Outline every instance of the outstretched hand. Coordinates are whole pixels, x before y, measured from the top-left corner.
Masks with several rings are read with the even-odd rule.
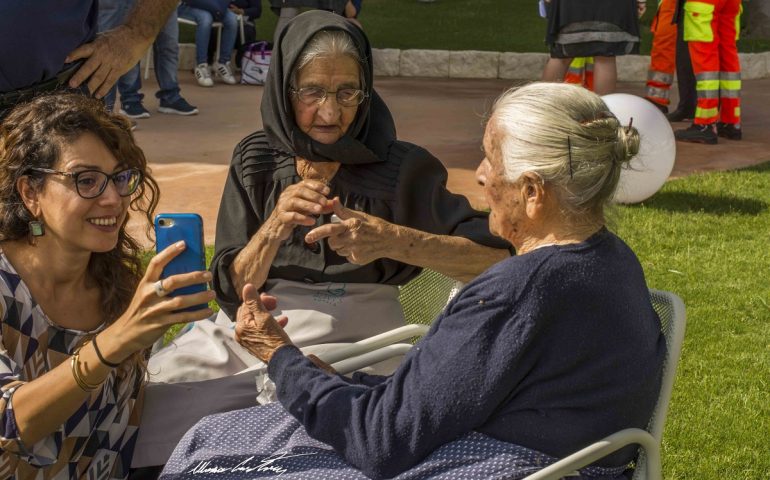
[[[340,221],[339,223],[330,223],[322,225],[310,231],[305,238],[306,243],[312,243],[327,238],[328,246],[339,255],[345,257],[350,263],[362,265],[387,256],[389,250],[398,234],[398,227],[379,218],[362,212],[346,208],[336,196],[333,201],[333,211]]]
[[[260,297],[256,288],[251,284],[246,284],[242,291],[243,302],[237,312],[235,332],[235,339],[254,356],[265,363],[269,362],[275,352],[282,346],[291,345],[291,341],[283,329],[287,322],[286,316],[276,320],[269,312],[268,307],[275,307],[275,298],[264,294]]]

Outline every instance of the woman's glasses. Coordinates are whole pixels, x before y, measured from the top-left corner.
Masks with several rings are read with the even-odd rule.
[[[304,87],[299,89],[290,88],[290,93],[297,96],[298,100],[305,105],[321,105],[327,98],[328,94],[335,94],[336,101],[340,106],[351,107],[360,105],[368,95],[363,90],[355,88],[342,88],[335,91],[328,91],[320,87]]]
[[[43,173],[60,175],[73,178],[77,192],[83,199],[92,199],[101,195],[105,190],[109,180],[112,180],[120,197],[126,197],[132,195],[143,181],[143,175],[141,171],[135,168],[131,168],[119,171],[112,174],[107,174],[99,170],[84,170],[76,172],[66,172],[44,168],[31,168],[31,170]]]

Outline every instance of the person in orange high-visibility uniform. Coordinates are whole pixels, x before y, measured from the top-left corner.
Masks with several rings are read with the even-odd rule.
[[[564,82],[567,83],[581,85],[585,88],[592,91],[594,90],[593,79],[594,60],[593,57],[575,57],[569,65],[569,67],[564,77]]]
[[[689,42],[689,49],[696,79],[697,103],[694,122],[690,128],[676,132],[676,138],[681,141],[710,144],[716,144],[719,136],[735,140],[741,139],[742,135],[740,120],[740,92],[741,88],[740,67],[736,44],[740,26],[741,0],[687,0],[684,7],[684,40]]]
[[[676,55],[677,25],[672,22],[677,8],[677,0],[660,0],[656,15],[651,26],[651,30],[653,34],[653,40],[651,54],[651,61],[648,73],[645,98],[652,102],[664,113],[668,113],[670,89],[674,79],[674,73],[676,69]]]

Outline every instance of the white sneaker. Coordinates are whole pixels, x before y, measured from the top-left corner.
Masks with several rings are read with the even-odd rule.
[[[195,67],[194,72],[197,81],[200,86],[205,87],[213,87],[214,82],[212,80],[208,64],[202,63]]]
[[[221,79],[224,83],[232,85],[236,84],[237,82],[229,66],[218,62],[214,64],[214,70],[217,77]]]

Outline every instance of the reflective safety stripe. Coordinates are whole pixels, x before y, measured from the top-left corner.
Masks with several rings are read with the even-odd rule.
[[[741,80],[741,73],[739,72],[719,72],[719,78],[722,80]]]
[[[700,80],[696,82],[696,89],[698,92],[703,91],[718,91],[720,87],[720,80]]]
[[[653,87],[648,86],[646,90],[646,96],[648,97],[660,99],[668,99],[670,95],[670,89],[665,89]]]
[[[743,12],[743,7],[741,3],[738,15],[736,15],[735,21],[735,25],[736,35],[735,37],[736,41],[739,40],[740,36],[740,19]]]
[[[718,114],[718,108],[706,108],[696,107],[695,118],[703,118],[707,119],[716,117]]]
[[[708,72],[703,72],[695,76],[696,80],[716,80],[720,79],[720,72],[716,71],[706,71]]]
[[[659,83],[668,84],[672,84],[674,79],[674,75],[663,72],[649,70],[648,73],[648,80],[653,81]]]
[[[719,91],[718,89],[714,90],[707,90],[697,89],[697,98],[700,99],[718,99],[719,97]]]
[[[715,6],[707,3],[688,0],[684,6],[684,41],[712,42],[714,39],[714,35],[712,26],[713,14]]]
[[[740,118],[741,113],[741,108],[739,106],[734,108],[734,114],[736,118]]]
[[[720,97],[723,98],[740,98],[741,95],[740,90],[721,90],[720,93]]]
[[[720,80],[719,84],[721,90],[736,91],[740,91],[741,87],[741,80]]]

